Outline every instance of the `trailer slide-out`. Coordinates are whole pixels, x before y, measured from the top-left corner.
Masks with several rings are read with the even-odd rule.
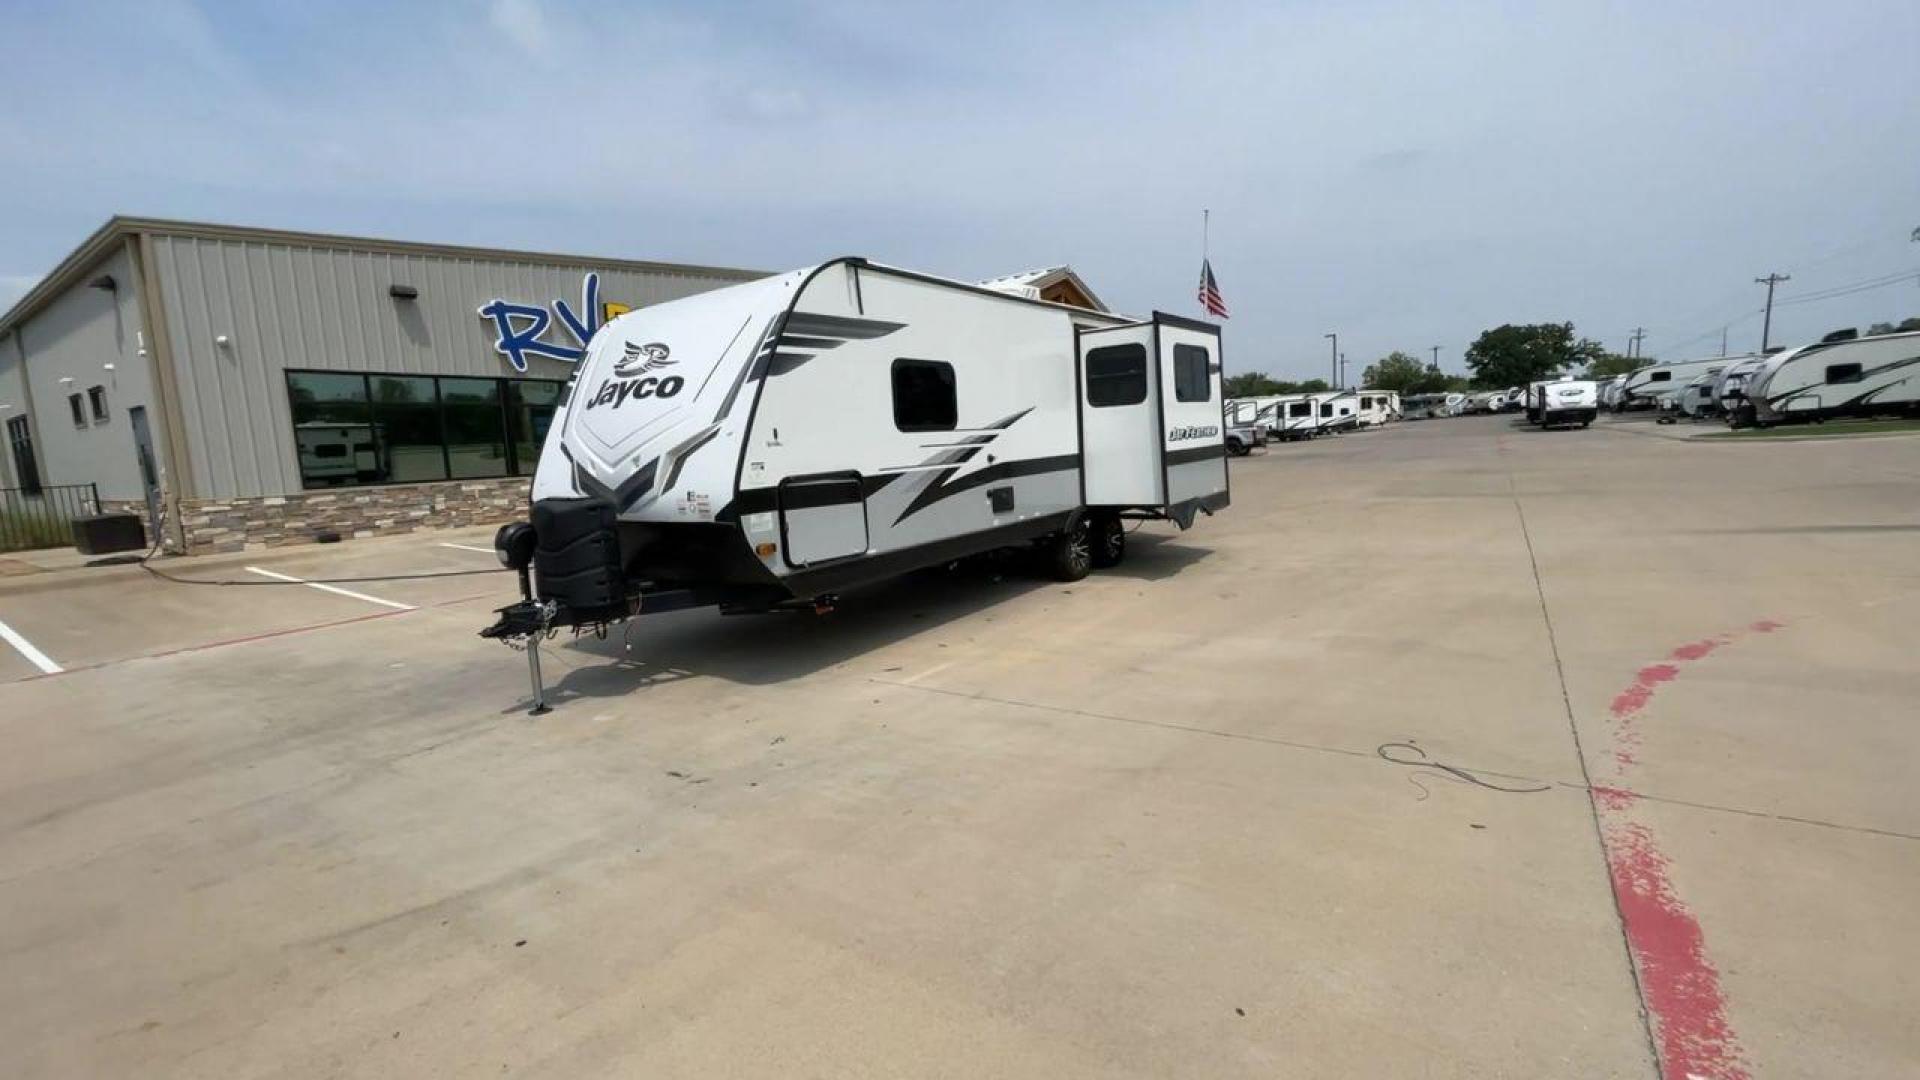
[[[846,257],[819,266],[640,309],[611,320],[595,335],[549,431],[533,482],[531,523],[505,526],[497,542],[503,563],[530,571],[526,601],[503,610],[489,637],[530,637],[560,626],[599,626],[650,611],[711,605],[733,612],[829,606],[844,589],[1003,547],[1036,547],[1055,577],[1070,581],[1125,557],[1125,519],[1169,519],[1181,528],[1229,504],[1218,326],[1161,313],[1137,320],[1025,298]]]

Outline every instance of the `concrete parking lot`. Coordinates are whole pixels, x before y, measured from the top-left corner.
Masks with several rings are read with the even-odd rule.
[[[1400,425],[1234,460],[1232,509],[1184,534],[1147,526],[1124,567],[1066,586],[1020,577],[915,578],[853,597],[829,617],[672,614],[546,652],[557,711],[526,717],[523,658],[474,634],[515,589],[503,574],[344,585],[181,586],[123,567],[0,578],[0,619],[42,659],[0,644],[0,952],[0,1073],[9,1076],[1197,1076],[1651,1077],[1892,1076],[1918,1073],[1920,838],[1919,438],[1719,446],[1610,428],[1545,433],[1478,417]],[[484,530],[167,564],[176,574],[258,581],[489,568]]]

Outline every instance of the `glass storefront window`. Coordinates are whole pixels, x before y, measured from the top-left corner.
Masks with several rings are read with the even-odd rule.
[[[508,382],[510,397],[508,417],[516,475],[531,475],[536,469],[540,451],[564,391],[564,384],[553,382],[539,382],[517,380]]]
[[[475,478],[504,476],[508,474],[508,452],[501,398],[500,381],[495,379],[442,378],[440,382],[448,458],[454,478]]]
[[[525,475],[531,472],[565,384],[543,380],[382,375],[324,372],[288,372],[287,379],[302,484],[307,488]]]
[[[448,479],[447,466],[434,379],[429,377],[371,376],[375,436],[379,448],[383,482],[415,482]]]

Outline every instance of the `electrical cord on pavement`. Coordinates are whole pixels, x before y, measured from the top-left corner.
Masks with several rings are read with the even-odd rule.
[[[1377,755],[1388,762],[1418,769],[1436,770],[1458,780],[1496,791],[1508,793],[1536,793],[1550,790],[1552,785],[1542,785],[1529,787],[1509,787],[1483,780],[1469,770],[1432,759],[1422,747],[1410,742],[1387,742],[1379,745],[1376,750]],[[1401,757],[1389,751],[1401,751]]]

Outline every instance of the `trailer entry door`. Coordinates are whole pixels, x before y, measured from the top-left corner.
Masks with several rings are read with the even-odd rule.
[[[862,479],[857,471],[788,478],[778,485],[783,552],[788,565],[798,568],[864,554],[868,547],[868,531]]]
[[[1155,508],[1163,504],[1158,422],[1159,395],[1153,355],[1154,327],[1150,323],[1081,332],[1079,337],[1081,397],[1079,404],[1086,504],[1092,506]]]
[[[1165,489],[1164,502],[1167,515],[1183,529],[1190,525],[1196,512],[1226,505],[1228,482],[1221,409],[1222,378],[1220,344],[1217,327],[1157,314],[1160,394],[1163,404]]]

